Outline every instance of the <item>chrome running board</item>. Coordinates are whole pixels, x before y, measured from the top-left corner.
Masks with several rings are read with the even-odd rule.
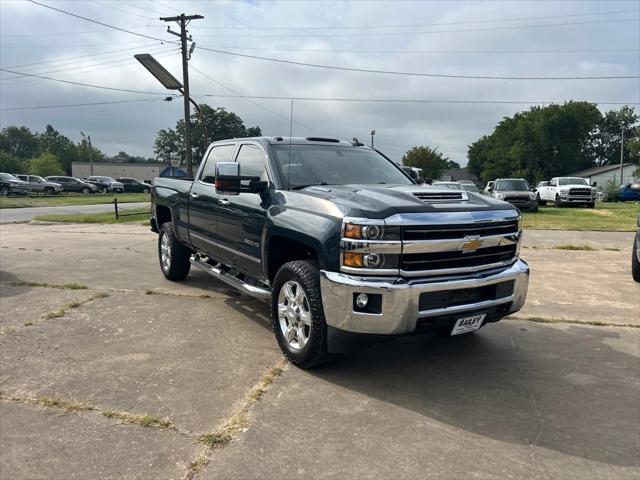
[[[190,259],[190,263],[230,286],[248,295],[265,301],[269,301],[271,294],[270,290],[246,283],[246,282],[230,274],[219,267],[219,265],[214,266],[203,260],[196,255],[192,255]]]

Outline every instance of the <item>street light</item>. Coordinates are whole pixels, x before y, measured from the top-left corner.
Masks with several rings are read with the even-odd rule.
[[[84,140],[88,140],[89,153],[90,165],[90,176],[93,176],[94,173],[93,164],[92,152],[91,141],[90,135],[85,135],[81,130],[81,135],[83,139]]]
[[[376,132],[375,130],[371,130],[371,148],[375,147],[374,146],[374,136]]]
[[[166,88],[170,90],[177,90],[185,97],[184,86],[165,68],[154,58],[149,54],[137,54],[133,56]],[[188,141],[184,141],[188,147],[186,149],[187,175],[193,177],[192,155],[190,145],[191,131],[189,118],[185,118],[185,137],[188,137]],[[204,150],[206,150],[208,143],[208,133],[206,123],[200,107],[191,96],[188,96],[188,100],[195,108],[199,116],[203,126],[204,140]],[[171,101],[173,97],[166,97],[164,101]]]

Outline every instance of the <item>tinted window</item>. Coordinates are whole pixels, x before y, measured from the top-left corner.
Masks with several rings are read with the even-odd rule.
[[[495,190],[512,191],[526,191],[530,190],[529,184],[524,180],[519,180],[515,179],[513,180],[500,180],[496,182],[495,186]]]
[[[240,165],[240,174],[243,176],[249,176],[260,177],[261,180],[267,180],[264,155],[259,147],[252,145],[242,145],[237,157],[237,161]]]
[[[213,183],[215,175],[215,164],[218,162],[227,162],[232,160],[231,157],[235,148],[235,145],[219,145],[221,146],[216,146],[211,149],[207,158],[200,177],[200,180],[206,183]]]

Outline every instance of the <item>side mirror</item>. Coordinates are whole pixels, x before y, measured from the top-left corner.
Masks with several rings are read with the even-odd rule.
[[[537,187],[533,188],[532,189],[533,192],[537,192],[538,191]]]
[[[490,193],[492,193],[494,191],[493,187],[488,187],[487,191]]]
[[[593,187],[597,187],[597,182],[592,182],[591,186]]]
[[[629,186],[629,188],[630,190],[637,193],[640,193],[640,183],[634,183]]]
[[[214,185],[217,192],[232,195],[236,195],[240,193],[241,180],[239,163],[235,162],[217,162],[215,168],[215,178]]]

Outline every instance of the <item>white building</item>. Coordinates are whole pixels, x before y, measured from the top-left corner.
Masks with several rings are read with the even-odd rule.
[[[122,177],[134,178],[146,182],[151,182],[154,178],[162,176],[172,176],[169,172],[170,168],[167,165],[159,163],[156,164],[134,163],[93,162],[93,175],[100,176],[107,176],[115,178]],[[89,162],[72,162],[72,176],[78,178],[85,178],[92,175]],[[181,171],[178,167],[175,174],[180,175],[177,171]]]
[[[582,177],[587,179],[590,183],[597,182],[598,186],[602,188],[612,180],[616,185],[633,183],[640,180],[640,176],[634,176],[635,171],[640,170],[640,165],[629,163],[625,163],[623,167],[622,181],[620,181],[620,165],[610,165],[590,168],[567,176]]]

